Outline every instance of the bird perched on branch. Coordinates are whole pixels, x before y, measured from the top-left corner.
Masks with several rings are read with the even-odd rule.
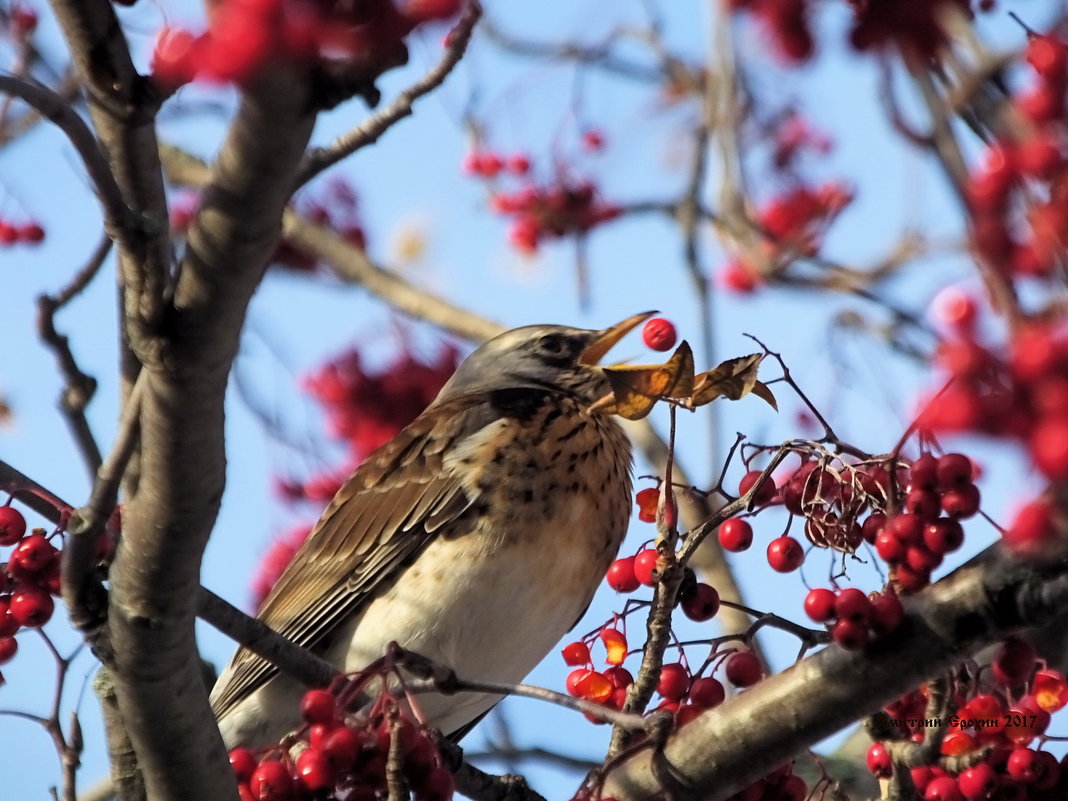
[[[420,416],[360,465],[339,491],[261,606],[259,618],[295,643],[311,649],[346,673],[359,670],[382,656],[390,642],[447,665],[463,678],[519,683],[581,617],[624,538],[630,511],[630,445],[614,418],[588,409],[612,390],[598,364],[613,345],[652,314],[646,312],[599,331],[540,324],[507,331],[481,346],[461,364],[432,404]],[[265,745],[299,726],[300,685],[251,652],[240,649],[219,678],[210,697],[227,745]],[[418,708],[425,722],[454,737],[460,736],[500,699],[492,694],[420,695]]]

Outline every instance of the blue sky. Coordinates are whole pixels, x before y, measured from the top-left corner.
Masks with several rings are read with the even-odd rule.
[[[411,279],[455,302],[512,326],[546,321],[599,328],[647,308],[659,308],[693,341],[700,341],[696,303],[673,224],[654,217],[627,220],[607,226],[589,241],[592,304],[581,309],[575,291],[573,250],[569,242],[550,245],[533,261],[519,257],[506,246],[504,221],[486,211],[486,189],[458,169],[469,146],[461,118],[468,107],[487,121],[488,142],[503,153],[521,150],[544,163],[548,152],[578,153],[578,133],[591,124],[604,131],[608,145],[602,154],[577,158],[610,200],[631,201],[671,197],[685,182],[683,141],[694,116],[691,106],[660,110],[652,90],[593,71],[577,82],[575,69],[502,55],[476,35],[475,47],[440,92],[424,100],[375,147],[362,151],[329,175],[344,175],[358,191],[372,256],[389,264],[392,239],[414,229],[427,239],[426,255],[404,269]],[[34,297],[62,286],[93,250],[100,234],[100,216],[76,156],[57,132],[42,127],[0,153],[0,215],[39,217],[49,235],[41,248],[0,250],[0,390],[14,406],[15,420],[0,433],[1,456],[76,504],[85,500],[89,483],[54,403],[61,386],[53,361],[34,336]],[[849,19],[843,3],[820,14],[819,30],[825,53],[815,65],[784,72],[769,58],[765,41],[750,23],[738,25],[737,40],[753,91],[770,104],[797,101],[836,145],[830,156],[805,166],[816,182],[841,177],[856,185],[857,198],[827,236],[827,253],[859,267],[879,259],[910,225],[946,241],[960,237],[959,215],[930,160],[889,135],[878,104],[873,63],[850,54],[841,43]],[[715,354],[698,354],[699,366],[753,351],[748,332],[782,353],[802,386],[848,440],[875,453],[892,448],[923,374],[870,338],[831,329],[834,316],[848,310],[879,311],[854,300],[773,290],[749,297],[714,295]],[[298,391],[294,378],[355,341],[368,341],[391,320],[390,313],[359,289],[273,270],[253,301],[236,371],[258,406],[276,410],[293,436],[323,443],[317,409]],[[291,520],[270,494],[271,477],[296,465],[314,468],[334,460],[328,444],[319,463],[270,437],[232,383],[228,401],[229,486],[203,571],[203,584],[245,607],[257,556]],[[111,264],[78,301],[57,318],[85,370],[101,382],[89,418],[106,448],[116,417],[114,275]],[[797,435],[796,403],[780,390],[780,415],[754,399],[702,411],[680,423],[680,457],[698,483],[707,482],[723,454],[708,452],[710,430],[729,442],[737,430],[769,443]],[[602,4],[553,1],[536,4],[488,4],[500,25],[531,39],[560,37],[596,43],[617,21]],[[544,704],[520,699],[506,704],[516,739],[594,758],[603,751],[608,732]],[[0,726],[0,765],[17,755],[19,768],[4,771],[7,791],[14,798],[39,798],[59,774],[48,736],[27,723],[5,720]],[[178,112],[161,117],[162,138],[209,157],[223,129],[224,115],[203,110],[203,100],[231,107],[230,91],[191,88],[179,94]],[[735,560],[752,604],[798,615],[805,588],[797,575],[774,576],[763,563],[763,546],[779,532],[757,524],[757,547]],[[23,651],[5,670],[0,707],[42,712],[52,697],[48,655],[32,636],[20,635]],[[968,442],[988,471],[983,487],[990,511],[1002,516],[1023,490],[1018,461],[1010,451]],[[90,782],[105,771],[93,697],[82,685],[93,669],[91,658],[77,661],[65,698],[82,712],[87,744],[81,781]],[[942,257],[888,287],[898,301],[922,310],[937,288],[968,277],[964,261]],[[196,22],[195,7],[169,3],[122,11],[136,55],[146,64],[154,32],[163,21]],[[687,6],[671,5],[664,34],[674,51],[696,61],[703,57],[711,20]],[[411,64],[381,81],[386,101],[437,61],[442,31],[436,28],[413,40]],[[322,117],[314,139],[322,144],[358,122],[368,111],[354,101]],[[551,797],[569,796],[577,781],[550,768],[531,771],[537,788]],[[567,669],[554,653],[530,678],[535,683],[560,688]],[[1017,47],[1023,40],[1014,24],[999,16],[982,23],[1000,43]],[[620,605],[604,587],[580,628],[587,631]],[[203,626],[203,654],[221,664],[232,650],[225,639]],[[771,636],[764,642],[781,669],[796,650],[789,638]],[[633,521],[625,551],[653,535],[650,526]],[[710,272],[724,260],[709,231],[703,243]],[[968,547],[972,552],[991,538],[988,526],[971,525]],[[619,3],[618,14],[635,24],[642,19],[640,3]],[[616,351],[622,356],[648,357],[635,336]],[[54,30],[43,13],[42,43],[58,55]],[[754,186],[768,185],[756,150],[751,159]],[[49,630],[70,648],[75,640],[54,623]],[[708,628],[682,627],[686,636],[708,636]],[[857,583],[870,590],[873,578],[858,570]],[[482,735],[467,740],[477,750]]]

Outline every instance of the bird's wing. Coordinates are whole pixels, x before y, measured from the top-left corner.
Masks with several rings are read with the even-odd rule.
[[[494,420],[493,409],[484,397],[468,396],[431,408],[361,464],[342,487],[264,601],[257,617],[299,646],[312,647],[325,638],[379,591],[391,585],[395,575],[441,528],[457,520],[476,500],[477,491],[464,487],[457,473],[445,467],[444,460],[450,449]],[[239,649],[212,692],[212,707],[219,719],[278,671],[274,666],[246,649]]]

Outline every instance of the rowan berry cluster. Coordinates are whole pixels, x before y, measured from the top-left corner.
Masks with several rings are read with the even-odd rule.
[[[35,245],[45,241],[45,232],[42,226],[35,222],[20,224],[13,223],[0,219],[0,247],[11,246],[19,244]]]
[[[866,758],[869,771],[884,779],[905,768],[893,758],[903,744],[923,742],[933,726],[942,736],[938,759],[931,764],[911,768],[911,780],[923,801],[985,801],[989,799],[1018,799],[1022,801],[1051,801],[1064,798],[1068,790],[1068,757],[1059,761],[1051,753],[1031,744],[1045,733],[1052,713],[1068,705],[1068,682],[1060,672],[1045,667],[1036,657],[1033,647],[1019,638],[1009,638],[991,661],[989,677],[983,672],[969,674],[961,671],[950,693],[948,711],[938,718],[931,718],[930,690],[926,685],[891,704],[885,711],[893,737],[873,743]]]
[[[208,30],[200,36],[182,28],[167,26],[159,32],[151,62],[152,76],[159,84],[174,88],[196,79],[217,82],[245,82],[271,61],[282,59],[302,63],[339,62],[373,71],[376,65],[387,67],[404,62],[402,39],[423,22],[452,17],[460,9],[460,0],[410,0],[399,8],[390,0],[376,0],[355,4],[330,0],[308,3],[291,0],[225,0],[211,7]]]
[[[725,265],[718,277],[719,283],[726,288],[740,292],[750,292],[757,288],[765,271],[761,266],[773,264],[785,258],[816,255],[820,248],[825,230],[852,200],[852,192],[839,182],[829,182],[816,188],[802,184],[773,197],[759,209],[755,222],[763,237],[754,252],[739,254]]]
[[[236,776],[242,801],[294,801],[305,798],[328,800],[342,798],[348,801],[373,801],[384,796],[387,785],[387,765],[395,736],[398,741],[403,777],[416,801],[448,801],[453,795],[454,783],[429,732],[415,722],[390,694],[384,692],[366,713],[348,714],[336,693],[314,688],[306,692],[301,701],[300,711],[305,724],[287,743],[258,753],[239,747],[230,752],[230,762]]]
[[[514,191],[505,191],[494,185],[490,198],[490,208],[495,212],[513,219],[507,233],[509,243],[522,254],[534,254],[543,241],[587,232],[599,225],[617,218],[622,212],[621,207],[601,201],[595,184],[589,180],[579,180],[558,171],[552,178],[541,183],[527,179],[532,167],[530,157],[519,153],[504,157],[490,149],[475,150],[463,158],[462,169],[466,174],[492,181],[508,176],[522,180],[522,185]],[[584,150],[599,150],[604,144],[599,132],[587,131],[582,138]]]
[[[975,248],[990,266],[1011,278],[1025,277],[1050,279],[1068,236],[1068,168],[1063,149],[1063,138],[1067,122],[1065,115],[1065,94],[1068,89],[1068,45],[1054,35],[1031,35],[1027,46],[1026,59],[1034,74],[1034,85],[1014,97],[1012,104],[1018,124],[988,146],[981,162],[969,176],[967,192]]]
[[[15,508],[9,505],[0,507],[0,548],[11,548],[6,563],[0,563],[0,665],[9,662],[16,654],[19,646],[15,636],[20,630],[42,627],[51,619],[55,606],[53,597],[60,594],[59,550],[42,529],[35,529],[27,533],[27,523],[24,516]]]

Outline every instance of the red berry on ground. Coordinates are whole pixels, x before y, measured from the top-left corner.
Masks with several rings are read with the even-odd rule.
[[[750,651],[739,651],[730,656],[725,662],[725,674],[728,681],[737,688],[747,688],[758,682],[763,677],[763,670],[756,655]]]
[[[10,546],[18,542],[26,532],[26,521],[22,514],[16,509],[10,506],[0,507],[0,546]]]
[[[584,641],[576,641],[564,646],[561,652],[566,665],[573,666],[577,666],[590,664],[591,656],[589,648]]]
[[[655,549],[649,548],[641,550],[635,555],[633,565],[634,575],[640,583],[646,586],[654,586],[657,582],[655,571],[656,571],[659,555]]]
[[[697,586],[682,599],[681,606],[683,613],[689,618],[697,622],[702,622],[712,619],[717,613],[720,607],[720,599],[719,594],[715,588],[702,582],[695,585]]]
[[[718,539],[721,546],[726,550],[733,552],[741,552],[747,550],[753,542],[753,531],[751,525],[746,521],[739,518],[729,518],[720,525],[718,532]]]
[[[689,673],[681,663],[673,663],[662,666],[657,686],[657,692],[666,699],[677,701],[681,699],[686,695],[690,685]]]
[[[798,569],[804,561],[804,552],[800,543],[794,538],[785,535],[772,540],[767,549],[767,558],[770,566],[778,572],[787,573]]]
[[[674,325],[665,318],[656,317],[647,321],[643,328],[642,335],[644,343],[650,348],[657,351],[666,351],[674,347],[677,340],[677,333]]]
[[[809,591],[804,601],[804,610],[811,620],[822,623],[829,622],[834,619],[836,595],[832,590],[825,588],[816,588]]]
[[[629,593],[639,588],[640,583],[635,573],[635,557],[631,556],[615,560],[610,566],[606,574],[606,583],[617,592]]]

